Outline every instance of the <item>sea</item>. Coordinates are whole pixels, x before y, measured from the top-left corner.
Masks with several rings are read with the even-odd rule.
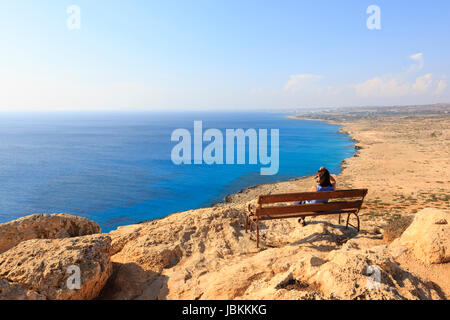
[[[176,212],[205,207],[224,200],[227,195],[255,185],[287,180],[312,175],[323,165],[333,174],[339,174],[342,160],[351,157],[355,152],[354,143],[347,134],[339,133],[340,127],[320,121],[288,119],[286,114],[255,112],[30,112],[26,113],[0,113],[0,224],[35,213],[68,213],[89,218],[99,223],[103,232],[108,232],[120,226],[160,218]],[[202,121],[203,129],[218,129],[225,134],[225,129],[268,129],[269,135],[271,129],[279,129],[279,172],[275,175],[260,175],[261,164],[196,164],[173,164],[171,153],[177,142],[171,141],[172,132],[177,129],[186,129],[194,136],[194,121]]]

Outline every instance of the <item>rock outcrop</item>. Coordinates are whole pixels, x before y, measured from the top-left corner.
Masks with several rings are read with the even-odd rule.
[[[390,254],[387,246],[376,246],[369,249],[342,249],[329,252],[324,264],[314,265],[312,258],[302,259],[302,267],[293,272],[297,277],[309,283],[316,283],[325,296],[341,299],[372,300],[399,300],[406,299],[410,300],[421,299],[440,299],[438,292],[424,282],[401,267]]]
[[[111,238],[106,235],[92,235],[88,236],[61,239],[35,239],[22,242],[13,248],[0,255],[0,298],[5,299],[21,298],[25,299],[34,298],[42,298],[54,300],[87,300],[96,298],[112,273],[112,265],[110,260]]]
[[[414,273],[405,265],[399,264],[397,258],[417,255],[430,261],[446,261],[447,246],[447,213],[429,209],[421,211],[403,236],[389,245],[384,244],[379,227],[367,221],[360,233],[340,225],[335,216],[320,216],[308,219],[306,227],[301,227],[295,219],[261,222],[260,227],[262,249],[256,248],[254,233],[244,233],[244,204],[229,204],[220,206],[173,214],[163,219],[118,228],[107,235],[93,235],[60,239],[36,239],[24,241],[0,255],[0,299],[172,299],[176,300],[217,299],[413,299],[446,299],[445,294],[440,287]],[[81,289],[69,288],[71,276],[69,268],[75,265],[81,269]]]
[[[337,224],[336,217],[324,217],[310,218],[306,227],[301,228],[295,219],[261,223],[261,237],[266,247],[260,250],[255,247],[254,234],[243,232],[243,209],[238,206],[223,207],[194,210],[172,215],[164,219],[118,229],[110,233],[115,244],[113,252],[114,273],[101,295],[103,299],[267,299],[440,299],[441,295],[433,287],[398,264],[387,246],[382,244],[379,228],[371,227],[358,233]]]
[[[243,221],[241,208],[231,207],[221,208],[208,208],[173,214],[163,219],[121,228],[110,233],[113,242],[111,260],[114,264],[114,274],[102,294],[102,298],[109,299],[168,299],[168,283],[169,277],[165,274],[171,271],[182,262],[185,266],[180,272],[180,277],[193,278],[216,268],[224,258],[250,251],[256,251],[254,243],[248,239],[242,238],[242,225]]]
[[[21,242],[32,239],[50,239],[65,238],[95,234],[102,232],[100,226],[95,222],[85,218],[66,214],[34,214],[6,223],[0,225],[0,254],[12,248]]]
[[[392,250],[401,250],[402,247],[406,249],[411,250],[418,259],[428,264],[436,264],[450,262],[450,212],[436,209],[429,208],[420,211],[416,214],[412,223],[404,232],[401,237],[395,240],[391,245]]]

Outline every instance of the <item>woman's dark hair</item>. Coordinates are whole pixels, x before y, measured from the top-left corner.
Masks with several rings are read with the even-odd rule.
[[[332,185],[330,179],[330,174],[328,170],[324,168],[322,168],[317,172],[317,176],[319,179],[319,185],[322,187],[331,187]]]

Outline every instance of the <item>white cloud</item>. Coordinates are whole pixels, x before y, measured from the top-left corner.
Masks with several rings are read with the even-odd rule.
[[[387,75],[373,78],[357,84],[354,87],[358,96],[363,97],[377,97],[381,98],[390,97],[403,97],[408,95],[413,96],[422,95],[439,94],[443,92],[447,85],[444,80],[438,81],[433,79],[433,77],[431,73],[416,77],[413,79],[409,78],[412,76],[409,72],[405,74]],[[424,57],[423,53],[417,53],[409,56],[409,58],[415,62],[409,69],[410,72],[416,72],[422,70],[424,66]]]
[[[265,96],[260,95],[261,103],[268,103],[270,101],[273,105],[280,104],[293,107],[318,107],[338,105],[345,106],[368,105],[420,104],[431,103],[438,102],[437,95],[441,101],[447,94],[447,83],[444,76],[439,81],[433,74],[429,73],[413,76],[413,74],[408,72],[388,75],[380,75],[358,83],[341,83],[337,85],[328,81],[323,75],[307,74],[291,75],[288,80],[283,89],[269,96],[267,91]],[[415,54],[413,59],[417,61],[423,61],[423,54]]]
[[[389,78],[383,79],[379,77],[376,77],[355,85],[356,94],[363,97],[384,96],[388,96],[390,97],[395,96],[399,96],[407,94],[409,86],[395,78]]]
[[[432,75],[431,74],[427,74],[417,78],[415,82],[412,86],[411,89],[411,93],[416,94],[422,94],[427,92],[432,85],[433,83]]]
[[[447,85],[445,78],[437,79],[431,73],[427,73],[416,75],[413,74],[424,69],[424,54],[420,52],[410,55],[409,58],[413,63],[407,72],[402,72],[377,76],[358,83],[341,83],[337,85],[326,80],[324,76],[315,74],[298,74],[290,76],[282,91],[278,95],[278,100],[291,105],[295,102],[298,106],[303,105],[314,106],[345,105],[368,104],[373,105],[378,104],[383,105],[409,103],[433,102],[438,94],[441,100],[446,93]]]
[[[422,95],[430,93],[432,88],[436,88],[435,91],[440,92],[444,90],[446,86],[445,82],[443,83],[433,80],[433,76],[429,73],[418,77],[412,82],[405,81],[399,76],[392,76],[380,78],[380,76],[355,85],[356,95],[363,97],[396,97],[408,95]]]
[[[308,74],[298,74],[296,75],[291,75],[289,80],[286,84],[284,88],[284,91],[291,92],[297,92],[310,88],[311,86],[312,85],[316,83],[324,77],[322,75]]]
[[[417,62],[417,64],[411,66],[410,69],[412,71],[419,71],[423,69],[424,65],[424,60],[423,53],[418,53],[411,55],[410,58],[411,59]]]
[[[442,94],[447,87],[447,84],[445,80],[440,80],[435,91],[433,92],[435,95],[439,95]]]

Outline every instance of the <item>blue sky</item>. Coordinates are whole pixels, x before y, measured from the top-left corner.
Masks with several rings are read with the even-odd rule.
[[[450,40],[450,1],[363,1],[249,1],[192,1],[44,0],[1,0],[0,5],[0,110],[196,110],[289,109],[305,107],[412,104],[423,104],[450,101]],[[365,10],[371,5],[378,5],[381,13],[381,30],[369,30],[365,23],[370,16]],[[80,30],[70,30],[67,26],[69,5],[76,5],[81,9]]]

